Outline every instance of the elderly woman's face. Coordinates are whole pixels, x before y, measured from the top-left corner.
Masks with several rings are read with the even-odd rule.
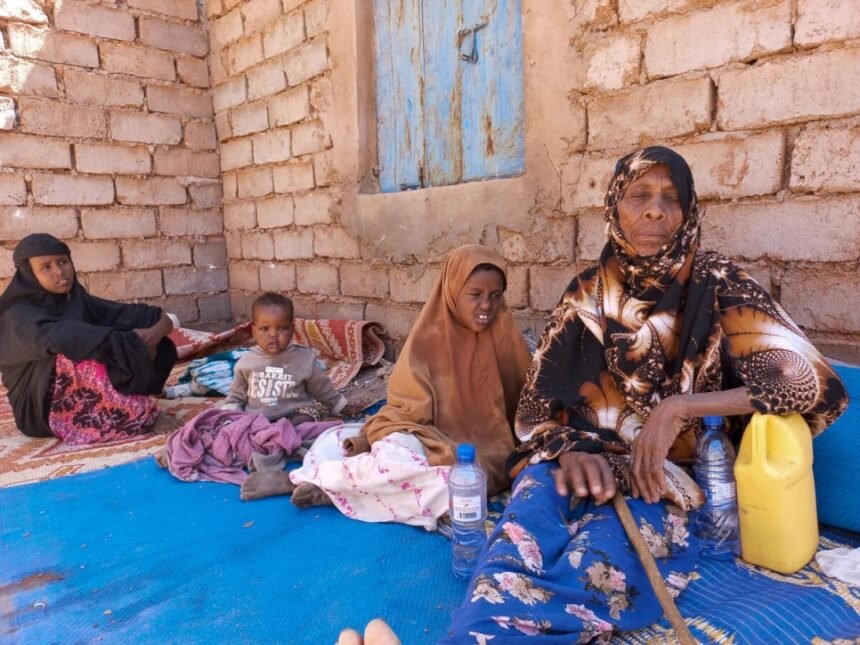
[[[658,163],[629,185],[617,205],[619,224],[626,239],[640,256],[653,256],[667,243],[671,240],[683,221],[683,214],[678,192],[671,179],[668,167]]]

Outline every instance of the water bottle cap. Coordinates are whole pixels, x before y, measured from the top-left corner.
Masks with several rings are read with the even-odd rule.
[[[457,446],[457,458],[458,462],[471,463],[475,461],[475,449],[473,445],[468,443],[464,443]]]
[[[723,422],[723,417],[716,415],[711,415],[703,417],[702,422],[704,427],[718,427],[722,426]]]

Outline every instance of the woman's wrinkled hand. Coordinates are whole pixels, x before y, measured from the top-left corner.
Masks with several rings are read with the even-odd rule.
[[[683,411],[683,396],[674,396],[663,400],[653,409],[648,419],[632,443],[631,458],[631,483],[633,496],[642,498],[648,503],[657,503],[668,490],[664,470],[664,463],[675,440],[682,431],[685,418]]]
[[[616,487],[614,475],[607,461],[602,455],[582,452],[568,452],[559,457],[560,470],[556,471],[555,480],[557,493],[563,496],[572,494],[578,497],[584,498],[589,496],[593,497],[598,504],[602,504],[610,500],[615,495]]]

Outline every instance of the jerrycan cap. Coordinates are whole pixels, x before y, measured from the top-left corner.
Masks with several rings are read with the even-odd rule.
[[[709,415],[702,418],[702,425],[706,428],[710,428],[714,427],[718,428],[723,425],[723,417],[716,415]]]
[[[456,453],[458,462],[467,463],[471,463],[475,461],[475,449],[473,445],[469,443],[462,443],[457,446]]]

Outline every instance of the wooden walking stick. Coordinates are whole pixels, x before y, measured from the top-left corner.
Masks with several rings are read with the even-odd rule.
[[[632,543],[643,565],[650,583],[664,612],[668,619],[681,645],[696,645],[697,641],[693,637],[668,590],[654,558],[644,540],[634,519],[624,496],[619,490],[613,498],[613,504],[628,537]]]

